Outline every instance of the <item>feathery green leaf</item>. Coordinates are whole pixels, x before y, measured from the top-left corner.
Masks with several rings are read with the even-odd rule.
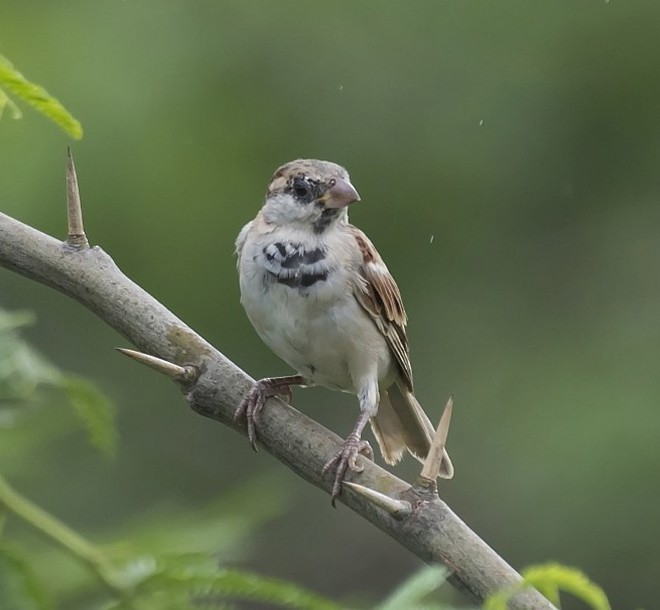
[[[554,587],[556,591],[565,591],[583,601],[595,610],[612,610],[603,590],[589,579],[584,573],[577,569],[554,563],[531,566],[522,571],[523,579],[532,586],[539,588]]]
[[[16,330],[34,321],[32,314],[24,312],[11,313],[0,310],[0,403],[5,402],[11,407],[26,405],[33,406],[38,403],[38,389],[54,389],[65,394],[74,410],[87,429],[91,443],[107,455],[112,456],[116,448],[117,434],[114,422],[114,407],[107,397],[90,382],[80,377],[64,373],[53,365],[21,338]],[[8,422],[13,418],[6,416],[3,421]]]
[[[114,423],[115,411],[113,404],[108,399],[94,384],[83,378],[73,375],[66,375],[61,378],[60,387],[68,397],[75,411],[86,427],[91,444],[110,457],[114,456],[117,443],[117,431]]]
[[[599,586],[589,580],[587,576],[579,570],[556,563],[549,563],[529,567],[522,571],[523,579],[519,584],[504,591],[499,592],[489,597],[484,606],[484,610],[507,610],[509,600],[522,590],[532,587],[536,588],[546,596],[552,603],[559,605],[559,592],[567,592],[588,604],[594,610],[612,610],[604,592]]]
[[[342,606],[303,589],[295,584],[232,569],[219,568],[211,556],[200,554],[187,554],[158,558],[158,566],[153,575],[146,578],[135,589],[139,599],[149,599],[167,592],[175,596],[186,596],[198,607],[211,606],[233,600],[249,600],[269,603],[281,607],[302,610],[342,610]]]
[[[400,610],[406,608],[411,608],[423,600],[422,599],[441,586],[446,580],[447,570],[440,566],[426,566],[414,574],[395,589],[377,608],[377,610]]]
[[[62,104],[42,87],[27,80],[4,56],[0,55],[0,84],[19,98],[32,106],[39,112],[54,122],[72,138],[78,140],[83,137],[83,130],[79,121],[74,118]],[[3,90],[0,100],[0,113],[5,106],[9,106],[13,110],[15,119],[17,109],[19,117],[21,113]]]

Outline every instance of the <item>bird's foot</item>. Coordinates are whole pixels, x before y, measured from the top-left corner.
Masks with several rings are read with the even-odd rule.
[[[346,439],[343,446],[324,466],[322,472],[323,476],[331,470],[335,470],[335,476],[332,489],[331,500],[332,507],[335,507],[336,498],[340,495],[343,480],[348,470],[359,473],[363,471],[364,467],[357,464],[357,457],[360,453],[372,461],[374,457],[373,450],[368,442],[360,439],[357,434],[352,433]]]
[[[257,451],[256,438],[256,426],[259,422],[261,412],[267,398],[274,396],[281,396],[288,404],[293,396],[289,385],[278,385],[275,383],[276,379],[267,378],[256,381],[255,383],[245,396],[236,410],[233,417],[235,421],[241,418],[245,415],[247,424],[247,435],[253,449]]]

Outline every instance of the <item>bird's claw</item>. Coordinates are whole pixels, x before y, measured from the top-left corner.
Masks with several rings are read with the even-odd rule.
[[[372,448],[368,442],[359,438],[356,434],[352,434],[347,437],[342,447],[323,467],[322,474],[324,476],[330,471],[334,469],[335,473],[331,496],[331,505],[335,507],[337,498],[340,494],[343,480],[348,470],[359,473],[365,470],[363,466],[357,464],[357,458],[359,454],[363,455],[373,461],[374,456]]]
[[[262,381],[257,381],[247,393],[234,413],[234,420],[236,421],[245,416],[247,424],[247,435],[253,449],[257,452],[256,437],[256,423],[258,422],[260,413],[265,403],[267,397],[267,393],[265,385]]]
[[[251,389],[247,393],[234,413],[234,420],[236,421],[245,416],[247,424],[247,432],[248,438],[254,451],[257,452],[256,435],[256,427],[259,422],[262,409],[267,399],[272,396],[281,396],[288,404],[292,398],[292,391],[289,385],[274,387],[270,379],[263,379],[255,382]]]

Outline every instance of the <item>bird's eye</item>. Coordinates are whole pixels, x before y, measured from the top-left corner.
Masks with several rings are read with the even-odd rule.
[[[309,196],[311,191],[310,186],[307,181],[303,178],[296,178],[293,183],[292,188],[293,191],[296,196],[301,199],[305,199]]]

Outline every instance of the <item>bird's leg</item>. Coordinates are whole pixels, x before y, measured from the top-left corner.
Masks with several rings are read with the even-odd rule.
[[[374,457],[373,451],[369,443],[361,438],[362,433],[367,423],[376,414],[379,397],[377,385],[372,384],[367,391],[360,393],[361,412],[355,427],[345,440],[342,448],[323,466],[322,475],[334,469],[335,473],[331,496],[331,504],[335,508],[335,502],[341,491],[342,483],[348,469],[358,473],[363,471],[363,466],[358,466],[356,460],[360,453],[372,461]]]
[[[305,385],[306,379],[299,375],[279,377],[261,379],[257,381],[246,395],[235,412],[234,416],[234,420],[240,419],[245,414],[247,422],[247,431],[249,440],[254,450],[257,451],[256,442],[256,425],[259,420],[260,413],[267,398],[274,396],[283,396],[289,402],[291,395],[291,386],[296,385]]]

